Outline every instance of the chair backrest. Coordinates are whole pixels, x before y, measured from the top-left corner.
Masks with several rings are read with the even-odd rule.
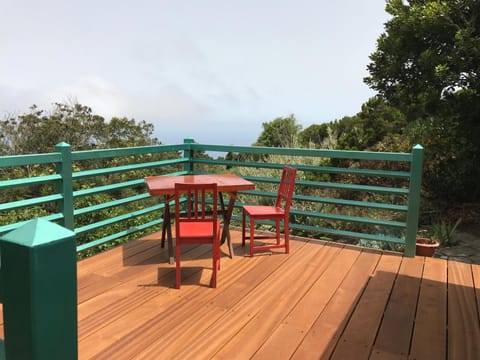
[[[175,217],[176,223],[187,222],[208,222],[212,223],[212,229],[216,229],[217,225],[217,197],[218,195],[216,183],[197,183],[193,184],[183,183],[175,183]],[[181,207],[185,199],[185,208]]]
[[[277,207],[282,207],[287,217],[288,216],[293,196],[296,176],[297,169],[287,166],[283,168],[282,176],[281,178],[275,205]]]

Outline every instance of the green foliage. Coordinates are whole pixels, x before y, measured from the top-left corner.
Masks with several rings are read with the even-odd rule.
[[[456,245],[458,241],[454,238],[454,234],[457,228],[461,221],[461,219],[459,219],[453,224],[449,222],[443,221],[433,224],[431,230],[432,236],[431,234],[432,239],[438,241],[441,245],[446,246],[452,246]]]
[[[320,144],[327,138],[328,134],[334,134],[337,138],[335,149],[348,150],[363,150],[371,148],[389,134],[402,134],[407,123],[405,117],[399,110],[385,102],[382,97],[373,97],[363,104],[360,112],[353,116],[346,116],[339,120],[334,121],[328,124],[324,124],[318,129],[322,129],[317,138],[321,140]],[[310,139],[315,138],[301,132],[301,139],[307,137]]]
[[[56,103],[50,113],[39,109],[34,104],[28,113],[21,115],[16,118],[10,117],[0,122],[0,155],[9,155],[43,153],[52,152],[57,143],[66,142],[71,146],[73,151],[101,148],[108,148],[149,145],[159,144],[158,140],[152,137],[154,128],[152,124],[141,121],[137,123],[133,119],[129,120],[125,118],[113,118],[107,123],[103,117],[93,114],[92,109],[77,103],[70,104],[66,103]]]
[[[154,131],[154,125],[143,121],[136,123],[134,119],[120,118],[114,117],[109,122],[104,124],[104,129],[98,139],[98,147],[117,148],[135,146],[156,145],[160,142],[155,138],[151,138]]]
[[[301,129],[301,125],[297,124],[295,116],[293,114],[284,118],[280,117],[270,122],[266,122],[262,124],[263,130],[254,145],[258,146],[279,147],[293,147],[297,142],[298,135]]]
[[[480,123],[478,119],[480,115],[480,27],[479,22],[480,2],[471,0],[455,1],[414,1],[388,0],[386,10],[393,16],[385,25],[386,32],[378,38],[376,51],[370,56],[372,62],[367,66],[370,76],[365,78],[365,82],[373,89],[389,104],[405,115],[405,119],[411,124],[406,134],[412,142],[417,142],[423,145],[426,150],[425,159],[425,188],[428,193],[449,201],[474,201],[480,198],[480,184],[477,180],[480,174]]]
[[[306,148],[317,147],[321,144],[328,138],[329,134],[329,128],[328,124],[324,123],[325,124],[314,124],[305,129],[299,133],[299,141],[301,146]]]

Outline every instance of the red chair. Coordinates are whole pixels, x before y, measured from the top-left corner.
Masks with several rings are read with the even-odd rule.
[[[253,256],[254,251],[264,250],[284,247],[287,254],[289,253],[289,215],[294,189],[296,174],[296,169],[291,167],[285,166],[283,170],[276,201],[274,206],[267,206],[249,205],[243,206],[242,219],[242,245],[245,246],[245,239],[246,217],[250,218],[250,256]],[[254,236],[254,226],[256,220],[274,220],[276,224],[276,236]],[[276,239],[276,243],[264,245],[255,246],[255,239]],[[284,244],[280,244],[280,224],[282,220],[284,224],[285,240]]]
[[[179,289],[181,281],[181,269],[180,265],[181,255],[181,246],[184,244],[212,244],[213,272],[211,283],[212,287],[216,288],[217,273],[217,269],[220,269],[220,224],[217,220],[217,184],[213,183],[205,184],[194,183],[196,184],[175,183],[175,225],[176,247],[176,288]],[[185,208],[181,207],[183,202],[185,202]]]

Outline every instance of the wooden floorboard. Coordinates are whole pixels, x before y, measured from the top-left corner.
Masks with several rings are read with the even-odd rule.
[[[192,246],[182,249],[182,289],[175,289],[175,266],[167,263],[167,250],[161,247],[158,233],[78,262],[78,331],[80,359],[386,359],[478,359],[480,352],[480,266],[429,258],[404,258],[399,254],[302,238],[292,239],[290,255],[279,250],[250,257],[241,245],[240,233],[233,230],[232,235],[236,257],[228,258],[227,246],[223,246],[217,289],[209,288],[212,273],[211,250],[208,246]]]
[[[368,359],[390,295],[402,258],[395,254],[384,254],[381,258],[360,299],[356,306],[350,319],[334,350],[332,359]]]
[[[383,316],[383,319],[371,354],[370,359],[398,359],[407,358],[409,352],[411,336],[412,334],[421,276],[423,269],[423,258],[418,257],[416,258],[403,258],[396,280]]]
[[[424,265],[416,311],[416,316],[410,352],[410,359],[427,359],[429,358],[442,360],[446,358],[447,314],[447,261],[433,258],[425,258]]]
[[[470,264],[455,262],[448,263],[448,304],[448,357],[453,359],[453,356],[463,359],[478,359],[480,355],[480,332],[478,311],[473,283],[473,277]],[[457,304],[463,304],[459,307]]]

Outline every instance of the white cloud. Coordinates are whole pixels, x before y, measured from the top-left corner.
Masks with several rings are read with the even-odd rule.
[[[372,93],[362,82],[369,55],[374,49],[376,39],[383,29],[382,24],[388,16],[384,11],[385,0],[321,2],[310,0],[255,1],[229,2],[214,0],[184,4],[180,2],[141,0],[133,6],[112,0],[73,2],[47,0],[25,6],[21,1],[6,0],[3,10],[8,15],[0,24],[2,48],[0,55],[0,111],[4,113],[26,112],[32,103],[47,111],[53,102],[75,99],[107,119],[116,116],[145,120],[155,125],[160,139],[199,135],[219,142],[247,138],[249,143],[254,141],[261,130],[261,123],[294,113],[304,126],[356,113]]]

